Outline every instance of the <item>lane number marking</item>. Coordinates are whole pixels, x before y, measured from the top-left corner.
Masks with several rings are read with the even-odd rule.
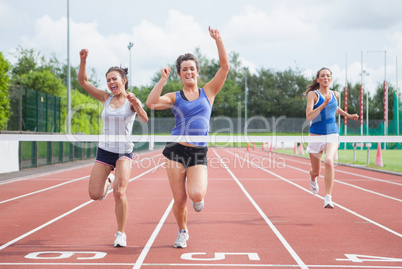
[[[30,259],[45,259],[50,260],[61,259],[65,259],[70,258],[75,255],[78,256],[80,255],[84,257],[77,257],[77,260],[86,260],[101,259],[103,258],[108,254],[104,252],[86,251],[43,251],[41,252],[36,252],[30,253],[25,256],[25,258]]]
[[[191,253],[185,253],[181,255],[181,259],[185,260],[202,261],[215,261],[227,259],[226,258],[227,255],[241,255],[248,256],[249,260],[255,261],[259,261],[260,259],[257,253],[235,253],[229,252],[231,253],[220,252],[216,252],[214,258],[205,258],[195,257],[193,256],[200,255],[206,255],[206,253],[204,252],[195,252]]]
[[[373,256],[354,254],[346,254],[344,255],[348,258],[346,259],[335,259],[338,261],[346,261],[357,262],[361,263],[365,261],[370,262],[402,262],[402,258],[393,258],[387,257]]]

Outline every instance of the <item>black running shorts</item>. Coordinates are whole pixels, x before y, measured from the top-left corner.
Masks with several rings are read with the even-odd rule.
[[[186,168],[197,165],[207,165],[207,155],[208,147],[190,147],[177,143],[167,143],[167,144],[163,151],[163,155],[170,160],[178,162],[184,165]]]

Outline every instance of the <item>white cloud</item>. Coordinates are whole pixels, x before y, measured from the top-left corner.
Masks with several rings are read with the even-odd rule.
[[[329,16],[328,19],[333,27],[337,28],[350,30],[355,29],[366,29],[377,30],[386,29],[394,26],[402,21],[401,15],[402,5],[402,1],[393,1],[387,0],[379,1],[375,0],[359,1],[339,0],[337,1],[333,1],[332,12],[333,16]]]
[[[32,38],[25,36],[21,37],[25,46],[31,48],[44,50],[45,52],[54,50],[53,51],[57,52],[61,51],[62,47],[66,48],[66,37],[67,29],[66,18],[62,18],[57,21],[53,21],[49,16],[43,16],[36,21],[34,28],[35,34]]]
[[[170,10],[168,13],[168,18],[161,28],[145,20],[133,28],[133,37],[134,44],[138,44],[134,50],[138,58],[143,58],[150,62],[150,65],[155,66],[155,62],[163,67],[166,64],[174,63],[174,62],[179,55],[189,52],[194,52],[195,47],[204,47],[200,50],[204,52],[205,44],[212,43],[212,39],[208,37],[208,29],[202,29],[192,16],[186,16],[175,10]]]
[[[70,19],[70,61],[72,66],[79,66],[79,51],[83,48],[89,48],[88,68],[94,67],[101,84],[105,88],[104,75],[110,66],[121,66],[129,67],[129,51],[127,45],[131,42],[135,43],[132,49],[132,63],[133,85],[147,85],[154,74],[162,67],[168,64],[173,64],[179,55],[189,52],[194,52],[195,47],[200,47],[203,54],[212,54],[212,48],[215,58],[217,56],[215,43],[208,33],[208,29],[202,29],[192,16],[187,16],[170,9],[168,19],[162,28],[144,20],[139,25],[134,26],[131,34],[120,33],[116,27],[116,34],[105,36],[101,34],[96,21],[88,23],[78,23]],[[36,21],[33,36],[26,36],[22,38],[24,48],[33,48],[48,57],[54,52],[59,60],[65,62],[67,58],[67,19],[63,17],[56,21],[47,16],[43,16]]]
[[[242,57],[239,57],[239,59],[242,65],[243,66],[248,68],[250,73],[252,74],[256,74],[257,73],[257,69],[259,69],[259,67],[256,67],[256,66],[253,62],[249,61],[246,59]]]
[[[6,29],[12,27],[17,28],[15,27],[20,27],[27,23],[29,21],[28,17],[25,12],[22,12],[18,10],[11,5],[7,2],[3,1],[0,1],[0,29]]]
[[[385,48],[390,54],[391,55],[400,55],[398,56],[402,58],[402,32],[400,31],[396,31],[391,34],[390,33],[387,37],[390,42],[390,45],[386,46]],[[401,26],[402,28],[402,23]]]
[[[225,32],[230,36],[230,42],[238,47],[242,47],[256,50],[285,49],[296,49],[301,50],[311,46],[319,36],[315,25],[303,19],[303,13],[290,9],[284,6],[277,6],[277,8],[267,13],[252,6],[247,6],[241,14],[232,16],[225,28]]]
[[[262,1],[252,0],[246,5],[233,2],[234,8],[225,6],[225,21],[198,14],[205,9],[190,11],[186,9],[171,9],[156,17],[145,14],[136,17],[135,22],[128,30],[117,23],[104,22],[103,17],[94,15],[78,17],[77,11],[72,13],[76,15],[70,21],[70,61],[73,66],[79,66],[78,52],[82,48],[89,48],[88,68],[95,68],[100,82],[105,85],[104,74],[109,67],[115,65],[129,66],[129,52],[127,46],[129,42],[133,42],[132,55],[132,85],[149,85],[153,76],[160,68],[173,63],[180,54],[191,52],[197,47],[209,58],[217,59],[218,55],[214,41],[209,36],[207,27],[209,20],[220,30],[228,52],[237,52],[244,66],[249,66],[251,72],[261,67],[280,71],[287,68],[298,68],[311,76],[322,66],[330,66],[339,84],[344,85],[345,53],[349,53],[348,74],[349,80],[358,83],[360,79],[360,52],[371,49],[388,50],[387,77],[391,82],[395,81],[395,56],[402,58],[402,25],[390,3],[395,1],[385,0],[386,4],[380,5],[368,0],[368,6],[378,10],[369,11],[381,14],[391,14],[387,25],[394,25],[386,31],[366,24],[373,29],[363,31],[350,22],[350,28],[344,29],[337,24],[351,19],[344,16],[352,13],[358,18],[366,16],[359,12],[359,4],[344,0],[326,2],[311,0],[301,1]],[[2,30],[3,36],[17,33],[18,38],[3,40],[7,51],[20,45],[27,49],[32,48],[49,58],[54,51],[59,61],[65,62],[67,58],[66,17],[58,17],[51,12],[45,10],[38,19],[28,10],[17,9],[6,1],[0,0],[0,21],[2,26],[15,22],[10,29]],[[372,53],[365,60],[365,64],[370,73],[366,80],[377,84],[383,80],[383,62],[381,55]],[[25,23],[24,29],[16,23]],[[356,1],[361,5],[367,2]],[[125,19],[125,27],[129,21]]]

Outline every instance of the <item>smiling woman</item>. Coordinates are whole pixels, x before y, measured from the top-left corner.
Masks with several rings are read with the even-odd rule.
[[[199,64],[195,56],[189,53],[179,56],[176,62],[177,73],[183,84],[183,88],[176,92],[171,92],[161,96],[163,87],[171,72],[171,66],[161,69],[161,78],[149,95],[146,104],[149,108],[157,110],[171,109],[175,117],[176,123],[171,133],[173,135],[208,135],[210,118],[213,104],[216,96],[222,88],[229,71],[229,60],[219,31],[209,28],[209,34],[215,40],[218,51],[220,67],[213,79],[202,88],[198,88],[197,81],[199,73]],[[174,248],[186,248],[189,237],[187,226],[187,194],[193,204],[195,212],[200,212],[204,205],[204,198],[206,194],[208,177],[207,172],[207,142],[191,142],[168,143],[162,153],[166,158],[166,167],[170,185],[174,200],[173,210],[179,229],[178,235],[174,244]]]
[[[125,230],[128,212],[128,201],[125,193],[130,177],[132,167],[133,143],[127,140],[124,141],[108,139],[99,142],[96,160],[90,176],[88,189],[90,198],[94,200],[104,200],[113,186],[113,191],[115,203],[115,211],[117,222],[117,231],[115,238],[114,246],[119,247],[127,246]],[[110,94],[105,91],[98,89],[89,82],[86,72],[86,61],[89,51],[83,48],[80,52],[80,57],[81,61],[78,76],[79,83],[86,91],[103,104],[104,108],[102,113],[103,125],[103,135],[112,136],[127,136],[131,134],[133,123],[137,114],[141,121],[146,124],[148,117],[142,106],[140,100],[132,93],[127,92],[128,86],[127,69],[116,67],[111,67],[106,74],[107,85],[112,94]],[[110,172],[115,170],[115,176]]]

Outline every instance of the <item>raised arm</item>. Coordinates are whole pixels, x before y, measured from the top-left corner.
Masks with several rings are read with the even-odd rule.
[[[216,74],[214,78],[204,86],[204,89],[209,98],[212,99],[218,94],[224,84],[229,71],[230,67],[229,59],[223,42],[220,33],[217,29],[212,29],[209,26],[209,31],[210,35],[215,41],[218,49],[219,61],[220,67]]]
[[[161,77],[159,81],[152,90],[149,95],[146,102],[146,106],[151,109],[156,110],[163,110],[172,107],[175,101],[175,93],[168,93],[162,96],[161,95],[164,85],[166,82],[171,72],[171,66],[164,68],[161,71]]]
[[[80,65],[78,75],[78,80],[80,85],[92,96],[98,100],[103,103],[106,101],[109,96],[110,95],[106,92],[99,89],[98,89],[90,83],[87,77],[86,68],[86,60],[88,56],[88,49],[82,49],[80,52]]]
[[[135,94],[128,92],[127,94],[127,98],[130,103],[130,106],[132,110],[136,112],[141,122],[146,123],[148,122],[148,116],[145,110],[143,109],[141,101],[135,96]]]

